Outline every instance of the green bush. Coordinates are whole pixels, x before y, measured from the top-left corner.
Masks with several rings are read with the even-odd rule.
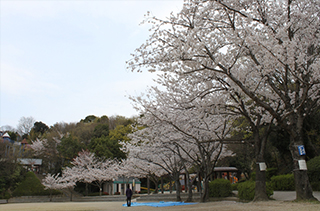
[[[255,191],[255,182],[253,181],[247,181],[238,184],[238,197],[242,200],[248,200],[250,201],[254,199]],[[274,194],[273,193],[272,187],[268,182],[266,185],[267,196],[269,197]]]
[[[255,181],[256,179],[256,173],[254,170],[250,175],[250,179],[251,181]]]
[[[238,190],[238,186],[239,182],[237,183],[235,183],[231,184],[232,191],[233,190]]]
[[[311,159],[307,162],[307,164],[308,174],[310,183],[316,183],[320,181],[320,156],[318,156]]]
[[[7,199],[11,198],[11,194],[7,191],[1,194],[0,195],[0,199]]]
[[[320,182],[312,182],[310,183],[313,191],[320,191]]]
[[[40,181],[33,172],[28,172],[26,175],[25,179],[23,180],[13,192],[12,195],[13,197],[22,196],[33,196],[46,195],[50,195],[50,191],[51,191],[52,195],[56,195],[61,194],[61,191],[56,190],[45,190],[45,188],[41,183]]]
[[[212,197],[227,197],[231,195],[232,194],[232,190],[230,181],[229,180],[221,179],[215,179],[215,180],[209,183],[209,196]]]
[[[294,191],[295,189],[294,175],[292,174],[289,174],[285,175],[274,176],[271,178],[271,182],[273,189],[273,190],[280,191]]]

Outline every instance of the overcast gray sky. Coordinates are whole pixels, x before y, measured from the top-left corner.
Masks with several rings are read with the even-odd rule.
[[[77,122],[89,115],[103,116],[120,115],[130,117],[136,114],[127,95],[139,95],[150,86],[155,75],[148,73],[132,73],[127,70],[125,62],[130,59],[130,54],[146,40],[150,33],[148,30],[151,25],[139,25],[147,11],[158,17],[167,18],[172,10],[175,14],[182,8],[183,0],[112,0],[91,1],[85,0],[39,0],[35,1],[23,0],[1,0],[1,41],[0,45],[1,51],[1,76],[0,126],[10,125],[16,127],[20,118],[32,116],[37,121],[41,121],[50,126],[57,122]]]

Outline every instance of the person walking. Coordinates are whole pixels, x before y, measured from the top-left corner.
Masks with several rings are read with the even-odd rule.
[[[130,186],[128,183],[126,191],[127,202],[127,206],[130,207],[131,205],[131,198],[133,194],[132,189],[131,191]]]

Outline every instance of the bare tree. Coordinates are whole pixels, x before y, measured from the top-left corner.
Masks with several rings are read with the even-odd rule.
[[[35,119],[34,118],[30,116],[31,117],[21,117],[18,124],[17,128],[17,132],[18,132],[20,136],[22,136],[26,134],[28,135],[32,128],[33,128],[35,121]]]

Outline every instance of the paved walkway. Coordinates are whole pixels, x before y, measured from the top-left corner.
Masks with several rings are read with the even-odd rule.
[[[274,191],[274,193],[271,197],[276,200],[283,201],[292,201],[296,199],[296,192],[294,191]],[[320,192],[318,191],[314,191],[313,193],[314,197],[318,199],[320,202]]]

